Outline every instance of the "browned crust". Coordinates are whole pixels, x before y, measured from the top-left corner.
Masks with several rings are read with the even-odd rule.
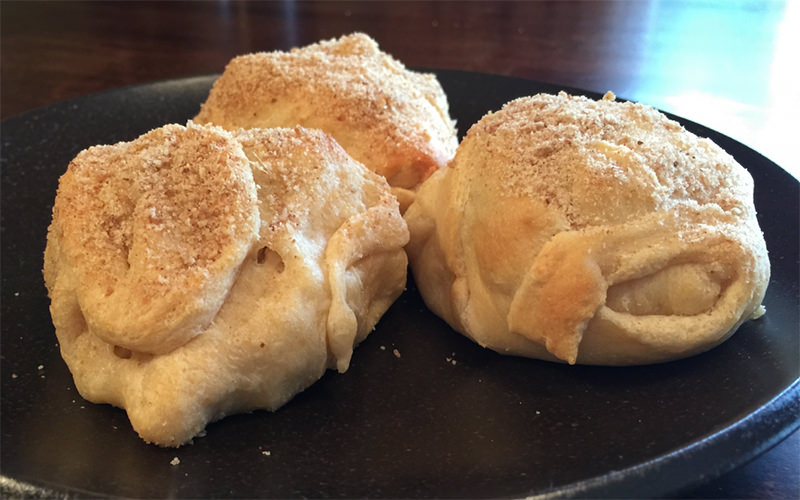
[[[151,132],[131,142],[90,148],[82,152],[71,162],[65,175],[61,178],[54,208],[52,226],[68,264],[80,278],[79,299],[93,329],[109,342],[133,350],[156,353],[167,352],[184,343],[203,329],[219,308],[235,272],[257,234],[258,224],[255,187],[247,160],[238,144],[220,129],[171,125]]]
[[[45,254],[44,273],[60,348],[81,395],[91,402],[112,404],[125,409],[133,427],[145,441],[164,446],[178,446],[191,440],[211,421],[239,412],[263,409],[274,410],[321,377],[326,368],[347,369],[354,346],[371,332],[380,317],[404,289],[407,263],[404,247],[409,234],[386,180],[352,159],[336,141],[321,131],[302,128],[236,131],[190,124],[186,128],[170,124],[129,143],[94,148],[78,156],[61,182]],[[85,296],[105,289],[94,284],[100,278],[121,280],[111,272],[126,269],[122,245],[109,235],[118,234],[146,245],[142,253],[171,287],[164,291],[157,276],[144,275],[137,283],[160,309],[173,308],[195,315],[197,303],[207,304],[211,293],[221,291],[223,300],[195,334],[170,350],[146,350],[129,340],[148,324],[145,307],[134,301],[125,304],[116,323],[99,330],[98,310],[86,306]],[[238,244],[230,280],[222,280],[214,267],[221,257],[230,254],[232,241]],[[150,214],[148,200],[173,217],[136,222],[138,211]],[[150,338],[160,349],[166,336],[176,342],[175,323],[161,323],[162,338]],[[195,206],[214,213],[184,228],[185,217]],[[160,240],[152,236],[167,227],[175,236],[170,246],[154,247]],[[132,208],[116,208],[123,196],[129,196]],[[180,158],[190,163],[194,173],[184,172]],[[234,216],[242,210],[248,215],[240,220]]]
[[[435,76],[407,70],[404,65],[381,51],[376,42],[364,34],[357,33],[334,40],[328,40],[286,52],[266,52],[243,55],[232,59],[212,89],[195,120],[200,123],[213,123],[228,129],[259,127],[292,127],[296,125],[323,130],[335,138],[353,158],[385,177],[393,187],[413,190],[434,171],[451,159],[457,145],[454,123],[449,115],[447,99]]]
[[[753,204],[751,177],[736,161],[711,141],[694,136],[652,108],[633,103],[616,102],[610,93],[600,102],[563,93],[517,99],[471,126],[452,163],[427,181],[406,214],[413,240],[407,249],[417,283],[430,306],[463,334],[499,351],[547,359],[553,356],[571,363],[630,364],[663,361],[698,353],[724,341],[740,323],[758,312],[769,278],[769,262]],[[429,282],[428,276],[449,277],[440,283]]]

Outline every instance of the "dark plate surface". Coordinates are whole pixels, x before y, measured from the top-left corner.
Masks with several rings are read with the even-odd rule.
[[[167,122],[183,123],[197,112],[215,77],[209,76],[124,88],[32,111],[2,122],[2,440],[0,484],[4,493],[30,495],[206,498],[297,497],[390,497],[663,496],[714,478],[765,451],[798,426],[800,360],[798,306],[799,183],[759,153],[711,130],[681,119],[687,128],[720,144],[751,172],[755,180],[755,202],[771,256],[772,278],[765,301],[767,316],[745,324],[730,340],[708,353],[672,363],[632,368],[574,367],[499,355],[481,348],[457,334],[426,309],[412,283],[368,339],[357,348],[347,374],[330,373],[275,413],[261,411],[227,418],[208,427],[206,436],[176,450],[146,445],[132,430],[123,410],[82,401],[58,352],[41,275],[42,255],[58,179],[76,153],[89,145],[128,140]],[[559,87],[513,78],[438,70],[462,134],[485,113],[518,96],[559,91]]]

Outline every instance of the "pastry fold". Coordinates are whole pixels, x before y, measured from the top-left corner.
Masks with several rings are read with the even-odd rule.
[[[125,408],[135,431],[147,442],[178,447],[200,433],[208,423],[233,413],[262,409],[274,410],[321,377],[327,368],[346,371],[355,345],[365,338],[405,286],[407,259],[403,249],[409,234],[387,182],[352,159],[332,138],[320,131],[300,128],[242,130],[234,133],[189,122],[187,126],[167,125],[128,143],[94,147],[78,154],[59,183],[45,254],[44,275],[51,302],[51,312],[62,354],[84,399]]]
[[[600,102],[561,93],[520,98],[487,115],[469,130],[451,163],[428,180],[405,215],[412,237],[407,249],[415,280],[428,306],[457,330],[484,346],[504,353],[576,363],[622,365],[668,361],[705,351],[727,339],[743,321],[759,315],[770,272],[767,251],[752,202],[753,179],[735,160],[709,140],[698,138],[650,107],[615,101],[612,93]]]

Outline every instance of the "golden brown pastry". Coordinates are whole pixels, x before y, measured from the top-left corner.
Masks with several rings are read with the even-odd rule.
[[[514,100],[497,112],[486,115],[468,131],[451,164],[425,182],[405,216],[412,236],[407,249],[415,280],[428,306],[457,330],[482,345],[503,353],[578,363],[619,365],[661,362],[700,353],[724,341],[744,321],[758,314],[770,274],[766,246],[755,215],[752,178],[736,161],[710,140],[698,138],[654,109],[639,104],[616,102],[610,93],[601,101],[563,94],[539,95]]]
[[[410,71],[400,62],[380,51],[376,42],[360,32],[334,40],[328,40],[286,52],[255,53],[239,56],[230,61],[194,120],[199,123],[212,123],[230,130],[239,128],[300,126],[322,129],[336,139],[352,157],[372,170],[386,177],[404,208],[412,199],[416,187],[434,171],[451,159],[458,144],[453,120],[449,116],[447,99],[435,75]]]
[[[228,132],[220,128],[191,124],[158,128],[131,142],[90,148],[77,155],[60,181],[45,253],[44,274],[61,351],[82,396],[91,402],[110,403],[126,410],[133,426],[144,440],[164,446],[179,446],[200,433],[209,422],[237,412],[277,408],[318,379],[328,367],[346,371],[354,346],[364,339],[405,286],[407,229],[386,181],[353,160],[333,139],[320,131],[301,128]]]

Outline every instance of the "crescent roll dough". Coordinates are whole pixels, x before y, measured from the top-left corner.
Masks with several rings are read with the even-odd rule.
[[[190,124],[166,125],[127,143],[89,148],[77,155],[60,181],[45,253],[44,274],[60,349],[82,396],[95,403],[108,403],[126,409],[132,425],[144,440],[164,446],[180,446],[202,431],[208,423],[235,412],[277,408],[322,376],[328,367],[346,371],[354,346],[365,338],[405,286],[408,231],[386,180],[354,161],[334,140],[319,130],[302,129],[254,129],[231,133],[217,127]]]
[[[726,340],[744,320],[762,314],[761,304],[769,278],[768,252],[756,219],[752,178],[734,159],[709,140],[696,137],[654,109],[637,104],[616,102],[610,92],[601,102],[564,94],[538,95],[512,101],[497,112],[486,115],[468,131],[451,164],[426,181],[405,216],[412,236],[407,249],[416,283],[428,306],[459,332],[498,352],[575,363],[621,365],[661,362],[700,353]]]
[[[337,39],[324,41],[291,51],[247,54],[232,59],[216,82],[195,120],[199,123],[212,123],[228,129],[263,127],[291,127],[296,125],[323,130],[335,138],[353,158],[386,178],[404,208],[412,199],[417,186],[433,172],[451,159],[457,146],[455,122],[450,118],[447,99],[435,75],[409,71],[403,64],[379,50],[377,43],[365,34],[357,33]]]

